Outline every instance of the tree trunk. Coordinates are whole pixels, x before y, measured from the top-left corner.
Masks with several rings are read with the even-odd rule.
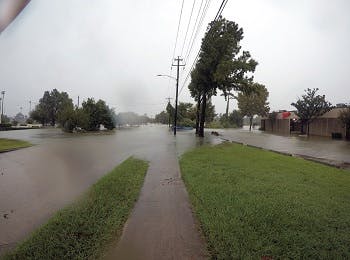
[[[206,94],[207,93],[203,92],[201,111],[200,122],[199,133],[199,137],[204,137],[204,126],[205,120],[206,104],[207,100],[206,99]]]
[[[309,128],[310,124],[308,122],[307,125],[307,136],[309,136],[309,131],[310,133],[309,129],[310,131],[310,126]]]
[[[196,119],[196,130],[195,134],[198,135],[199,131],[200,114],[201,102],[201,100],[199,96],[197,103]]]
[[[253,117],[248,118],[250,119],[250,124],[249,131],[251,131],[252,125]]]
[[[229,101],[230,99],[228,95],[227,100],[226,113],[226,119],[228,119],[229,107]]]

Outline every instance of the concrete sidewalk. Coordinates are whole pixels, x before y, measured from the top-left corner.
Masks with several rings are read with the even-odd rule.
[[[119,241],[111,249],[107,254],[106,259],[205,259],[209,257],[207,252],[205,243],[201,236],[192,213],[187,192],[181,177],[177,158],[175,152],[175,148],[173,144],[169,144],[167,148],[161,152],[153,155],[150,164],[140,196],[131,215],[124,228],[123,233]]]

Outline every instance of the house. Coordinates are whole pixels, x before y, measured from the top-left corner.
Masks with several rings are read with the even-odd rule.
[[[346,129],[338,118],[343,108],[334,108],[321,116],[313,120],[310,124],[309,134],[317,136],[332,137],[344,138],[350,134],[346,133]],[[261,120],[261,125],[263,130],[281,134],[301,133],[301,123],[295,111],[280,111],[276,116],[275,120],[266,117]]]

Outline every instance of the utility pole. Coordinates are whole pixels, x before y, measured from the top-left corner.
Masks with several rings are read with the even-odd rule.
[[[77,108],[79,108],[79,95],[78,98]]]
[[[32,102],[30,99],[29,103],[30,107],[29,108],[29,115],[31,111],[31,106]]]
[[[170,120],[170,114],[169,112],[168,119],[168,127],[170,128],[171,123]],[[168,101],[168,104],[170,104],[170,100],[173,99],[169,97],[165,99],[169,100]]]
[[[177,67],[177,71],[176,86],[176,92],[175,107],[174,124],[174,135],[176,135],[177,119],[177,113],[178,97],[178,93],[179,77],[179,67],[182,66],[186,66],[184,65],[180,65],[180,61],[184,60],[179,58],[181,57],[179,56],[175,59],[173,60],[177,61],[177,64],[172,64],[172,66],[176,66]]]

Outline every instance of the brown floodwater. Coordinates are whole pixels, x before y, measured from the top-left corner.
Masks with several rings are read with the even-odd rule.
[[[98,179],[128,157],[133,156],[147,160],[151,162],[159,158],[160,154],[171,149],[176,151],[178,155],[189,149],[205,143],[220,143],[219,139],[209,136],[203,140],[195,137],[193,131],[178,132],[178,137],[174,137],[167,127],[153,125],[117,130],[111,133],[81,134],[67,134],[58,129],[40,129],[0,132],[0,137],[15,138],[29,141],[37,145],[32,147],[0,154],[0,254],[11,248],[42,224],[56,211],[75,199]]]
[[[121,162],[130,156],[134,156],[150,161],[154,166],[167,168],[162,162],[161,158],[169,156],[169,151],[173,151],[179,156],[185,151],[200,145],[209,143],[213,144],[220,143],[221,139],[212,136],[208,133],[204,139],[194,137],[194,131],[180,131],[175,138],[166,126],[150,125],[118,130],[114,132],[89,134],[67,134],[58,129],[40,129],[0,132],[0,138],[14,138],[26,140],[36,144],[32,147],[0,154],[0,254],[11,248],[43,223],[58,210],[74,200],[88,188],[93,183]],[[316,137],[309,138],[294,136],[280,136],[258,131],[249,132],[245,129],[237,129],[235,130],[216,130],[225,138],[235,141],[280,151],[339,161],[350,162],[350,142]],[[159,178],[151,174],[149,178]]]

